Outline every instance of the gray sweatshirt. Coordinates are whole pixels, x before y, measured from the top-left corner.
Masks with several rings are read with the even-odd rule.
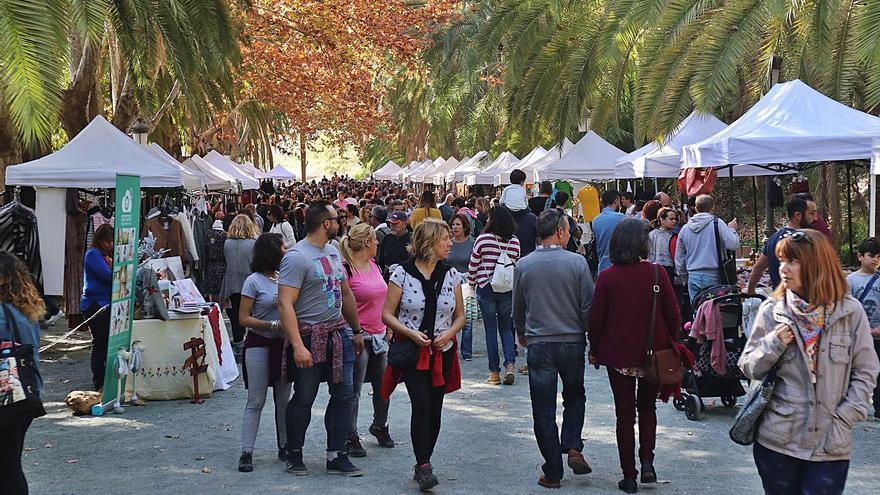
[[[709,213],[698,213],[692,217],[679,233],[675,259],[676,274],[686,283],[689,273],[697,272],[718,274],[720,265],[713,224],[716,217]],[[726,250],[734,250],[739,247],[740,241],[737,233],[719,218],[717,225],[720,239]]]
[[[588,265],[584,257],[559,247],[544,248],[540,247],[517,263],[514,276],[513,299],[513,320],[517,335],[525,335],[529,343],[552,342],[586,342],[585,338],[594,288]]]

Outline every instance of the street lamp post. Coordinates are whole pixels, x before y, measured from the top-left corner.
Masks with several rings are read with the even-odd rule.
[[[130,134],[134,141],[141,145],[146,146],[148,143],[148,136],[150,129],[149,125],[144,122],[142,117],[138,117],[136,121],[132,126],[130,130]]]
[[[772,176],[767,176],[765,187],[765,207],[766,225],[764,233],[767,238],[771,237],[775,232],[775,226],[774,209],[771,204],[770,197],[772,185],[774,180]],[[771,60],[770,75],[770,84],[771,88],[779,82],[782,64],[782,57],[778,55],[774,55]]]
[[[579,131],[581,134],[585,134],[590,131],[591,113],[592,113],[590,109],[586,109],[583,117],[579,124]]]

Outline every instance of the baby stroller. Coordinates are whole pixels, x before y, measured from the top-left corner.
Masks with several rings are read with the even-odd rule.
[[[685,412],[688,419],[697,421],[705,407],[702,399],[719,397],[724,407],[731,408],[735,406],[737,398],[746,394],[741,382],[744,378],[738,364],[746,339],[742,329],[742,308],[744,299],[756,298],[763,300],[765,296],[743,294],[736,285],[715,285],[700,291],[694,299],[693,310],[694,319],[702,304],[709,302],[718,307],[724,341],[726,371],[722,377],[711,365],[712,340],[707,340],[699,344],[697,339],[687,336],[683,342],[698,360],[693,370],[686,370],[682,382],[682,398],[673,400],[673,405],[677,410]]]

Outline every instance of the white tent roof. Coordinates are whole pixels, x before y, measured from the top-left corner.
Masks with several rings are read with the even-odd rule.
[[[775,85],[770,91],[740,118],[722,131],[700,142],[684,147],[682,159],[683,167],[718,167],[730,164],[764,164],[863,159],[871,158],[872,144],[880,138],[880,119],[842,104],[818,92],[799,80]]]
[[[226,191],[236,191],[238,188],[238,178],[230,175],[209,163],[197,155],[194,155],[186,160],[181,164],[189,170],[196,171],[204,176],[209,190]]]
[[[233,161],[230,159],[231,163],[241,170],[257,179],[262,179],[266,177],[266,172],[259,169],[251,163],[247,162],[243,162],[241,163]]]
[[[231,160],[215,150],[211,150],[203,159],[208,163],[240,181],[243,189],[248,190],[259,189],[260,185],[258,180],[253,175],[242,170]]]
[[[525,166],[520,165],[520,169],[526,173],[526,183],[534,184],[538,181],[535,174],[536,170],[544,168],[548,165],[564,156],[571,151],[574,146],[568,138],[564,138],[562,145],[556,145],[539,158],[535,159],[532,163]],[[506,180],[505,184],[510,184],[509,173],[504,177]]]
[[[619,159],[615,170],[616,178],[640,178],[644,177],[675,178],[679,176],[681,159],[681,150],[683,146],[701,141],[725,129],[727,125],[711,114],[698,114],[695,110],[680,123],[674,131],[665,136],[662,143],[655,141]]]
[[[387,163],[377,170],[372,174],[374,179],[381,180],[391,180],[395,178],[403,169],[395,164],[393,160],[389,160]]]
[[[431,174],[428,174],[425,178],[425,182],[432,182],[436,185],[443,185],[446,174],[459,166],[461,162],[454,157],[450,157],[439,167]]]
[[[409,177],[410,180],[415,183],[421,183],[425,182],[427,176],[431,175],[447,161],[441,156],[435,159],[434,161],[423,168]]]
[[[488,153],[481,150],[472,157],[464,161],[452,170],[449,171],[446,175],[447,182],[460,182],[468,175],[472,174],[481,170],[483,161],[488,157]]]
[[[183,185],[183,174],[179,168],[168,163],[145,147],[140,145],[101,116],[97,116],[86,127],[61,149],[54,153],[26,163],[10,166],[6,170],[6,185],[69,188],[115,188],[117,174],[140,175],[141,187],[178,187]]]
[[[296,180],[297,177],[295,173],[280,165],[277,165],[268,172],[264,174],[266,179],[283,180]]]
[[[537,146],[522,159],[518,163],[515,168],[523,169],[529,166],[541,158],[549,152],[541,146]],[[499,186],[503,184],[510,184],[510,173],[514,168],[501,171],[493,177],[493,183],[495,186]]]
[[[585,181],[592,180],[604,180],[614,178],[615,161],[626,153],[606,141],[594,131],[588,131],[569,152],[559,159],[552,162],[541,168],[536,168],[536,180],[559,180],[561,179]]]
[[[424,171],[428,169],[434,162],[434,160],[427,159],[423,161],[414,165],[407,170],[402,174],[402,179],[413,180],[415,175]]]
[[[183,185],[187,190],[197,190],[202,189],[206,186],[206,181],[203,175],[201,174],[187,169],[171,155],[158,144],[153,142],[148,147],[152,152],[170,164],[171,164],[180,169],[182,173]]]
[[[496,175],[502,172],[510,170],[511,171],[518,165],[520,161],[516,156],[506,150],[498,156],[489,166],[482,170],[471,175],[466,176],[464,180],[465,184],[469,185],[484,184],[492,184]]]

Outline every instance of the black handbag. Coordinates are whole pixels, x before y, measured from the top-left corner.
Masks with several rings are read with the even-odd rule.
[[[0,342],[0,426],[10,426],[45,415],[45,411],[38,390],[38,379],[39,375],[33,357],[34,345],[21,343],[21,338],[17,323],[8,307],[3,305],[5,319],[12,335],[12,341],[6,341]]]
[[[410,338],[404,338],[400,340],[394,340],[390,343],[387,357],[389,365],[397,369],[406,369],[415,367],[418,360],[419,352],[419,348]]]
[[[737,285],[737,273],[735,253],[724,248],[720,237],[718,225],[718,218],[716,217],[713,221],[715,239],[719,262],[719,279],[721,284],[730,285]]]

